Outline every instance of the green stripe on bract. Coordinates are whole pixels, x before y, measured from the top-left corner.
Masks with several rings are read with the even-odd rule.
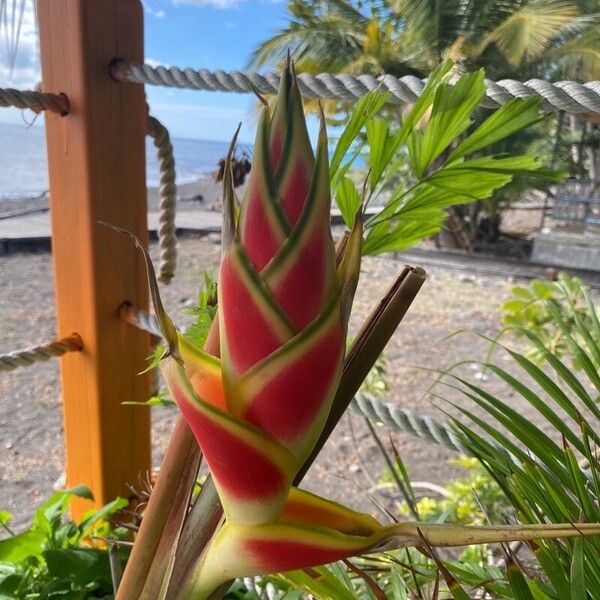
[[[308,327],[297,336],[247,372],[231,386],[228,396],[232,412],[252,420],[286,445],[301,463],[312,450],[328,416],[333,398],[337,389],[343,363],[345,343],[345,329],[340,321],[338,298],[333,297],[326,310]],[[297,412],[303,410],[303,406],[294,402],[288,407],[286,403],[295,397],[297,389],[293,387],[285,398],[280,396],[286,388],[285,377],[290,375],[294,378],[297,374],[293,372],[294,363],[301,360],[312,362],[316,368],[330,364],[331,368],[323,378],[313,380],[313,394],[308,398],[305,415],[309,416],[309,422]],[[268,411],[272,390],[264,389],[271,384],[279,393],[272,398],[273,410]],[[315,364],[310,355],[313,350],[318,351],[323,362]],[[253,409],[253,401],[260,397],[260,408]],[[289,432],[291,426],[296,423],[303,428]],[[295,411],[288,419],[282,417],[290,411]]]
[[[263,279],[256,271],[250,261],[241,245],[237,243],[232,246],[231,253],[232,261],[241,277],[256,300],[257,305],[265,316],[274,326],[274,330],[283,342],[287,341],[297,333],[297,329],[280,306]]]
[[[192,360],[203,365],[203,367],[213,373],[220,373],[221,369],[221,360],[217,357],[213,356],[197,346],[182,334],[178,331],[177,336],[179,351],[184,362]]]
[[[290,81],[289,98],[285,118],[285,133],[284,142],[275,176],[280,197],[284,207],[284,211],[293,223],[297,222],[301,212],[290,199],[298,192],[294,188],[298,183],[295,179],[298,169],[302,170],[306,179],[306,186],[311,179],[314,161],[314,157],[307,129],[302,102],[302,98],[298,89],[295,72],[292,72]],[[272,126],[279,127],[282,115],[277,114],[281,102],[278,96],[276,107],[276,113],[273,119]]]
[[[275,173],[275,180],[278,185],[279,181],[278,174],[279,173],[286,146],[286,140],[292,132],[291,124],[289,118],[289,97],[291,82],[291,74],[289,66],[289,61],[286,61],[286,67],[282,73],[272,116],[269,135],[269,156],[272,169]],[[278,155],[276,161],[272,158],[275,151]]]
[[[234,578],[269,574],[279,571],[311,567],[363,553],[379,541],[377,536],[362,537],[344,534],[332,529],[308,526],[290,523],[272,523],[256,526],[243,526],[227,524],[219,530],[211,543],[201,570],[194,578],[199,586],[195,589],[196,593],[208,593],[221,583]],[[202,594],[196,597],[207,597]]]
[[[320,132],[316,159],[310,186],[303,212],[299,220],[277,254],[273,258],[261,274],[268,282],[274,284],[285,275],[285,271],[295,259],[302,246],[302,244],[311,233],[311,227],[324,226],[330,233],[329,216],[331,202],[328,158],[327,137],[322,122]],[[335,254],[333,240],[331,240],[331,255]]]
[[[298,468],[296,460],[284,446],[266,435],[263,431],[211,405],[196,394],[182,366],[176,359],[169,357],[161,362],[161,371],[169,389],[195,436],[213,474],[217,488],[227,516],[232,522],[251,523],[260,523],[274,519],[281,513],[291,485],[291,481]],[[217,429],[238,440],[264,462],[272,466],[279,474],[282,482],[274,484],[277,494],[241,500],[232,497],[219,476],[219,472],[225,469],[231,483],[232,477],[241,491],[251,491],[257,480],[253,478],[261,472],[253,473],[251,462],[239,457],[229,455],[230,447],[214,448],[214,433]]]
[[[274,368],[272,363],[281,361],[284,362],[291,361],[302,352],[306,344],[311,340],[317,338],[322,331],[326,328],[327,324],[339,314],[339,294],[332,297],[324,310],[315,321],[283,345],[279,349],[263,360],[258,363],[238,379],[237,385],[246,385],[255,378],[259,378],[263,372]]]
[[[274,232],[282,242],[289,233],[290,225],[281,207],[269,162],[269,131],[270,117],[268,108],[264,108],[258,124],[256,141],[253,151],[251,178],[242,203],[239,224],[240,231],[243,235],[248,204],[245,200],[251,190],[252,181],[255,180],[264,206]]]

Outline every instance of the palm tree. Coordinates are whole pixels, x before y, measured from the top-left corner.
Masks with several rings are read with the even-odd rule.
[[[279,62],[289,49],[300,71],[315,72],[319,71],[424,76],[445,57],[450,57],[467,70],[484,66],[489,76],[496,78],[525,78],[529,77],[591,79],[600,77],[600,0],[298,0],[292,0],[288,6],[291,21],[272,37],[259,45],[251,56],[250,65],[256,67]]]

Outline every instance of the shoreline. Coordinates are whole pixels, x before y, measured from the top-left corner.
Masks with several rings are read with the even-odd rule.
[[[208,172],[191,181],[177,184],[177,210],[182,211],[197,210],[220,211],[222,185],[214,181],[214,172]],[[47,210],[49,206],[49,197],[47,191],[35,196],[8,196],[0,199],[0,217],[6,216],[10,213],[18,214],[20,212],[26,213],[39,210]],[[148,186],[148,211],[157,211],[159,202],[159,186]],[[239,195],[242,188],[237,188]]]

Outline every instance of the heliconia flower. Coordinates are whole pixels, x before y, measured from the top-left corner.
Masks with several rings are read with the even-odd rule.
[[[221,359],[212,357],[177,334],[172,360],[163,361],[162,370],[172,394],[195,435],[214,478],[228,521],[246,525],[268,522],[282,514],[293,479],[316,442],[326,420],[339,380],[344,357],[350,303],[358,280],[362,234],[359,218],[342,257],[338,262],[329,224],[330,190],[326,132],[322,124],[315,159],[312,152],[294,74],[289,68],[283,77],[273,120],[265,107],[260,120],[254,152],[254,164],[240,211],[239,222],[223,255],[218,282],[218,321]],[[224,201],[231,212],[235,202],[231,196]]]
[[[227,518],[199,560],[190,583],[194,598],[206,598],[215,587],[231,578],[315,566],[384,546],[393,537],[403,545],[418,544],[421,529],[433,544],[481,543],[493,535],[498,539],[516,539],[514,530],[473,533],[471,528],[451,528],[444,532],[430,525],[410,524],[383,527],[373,518],[292,487],[293,479],[314,447],[326,421],[341,376],[350,310],[359,275],[362,235],[360,214],[338,257],[330,231],[330,184],[326,133],[323,118],[315,157],[310,144],[295,75],[288,63],[271,118],[268,107],[263,110],[258,127],[252,171],[237,219],[230,168],[225,174],[223,256],[218,279],[218,317],[211,334],[220,336],[220,359],[207,353],[180,334],[164,311],[155,283],[150,286],[156,313],[169,350],[161,362],[161,370],[171,394],[193,432],[210,469]],[[153,268],[146,254],[150,274]],[[578,532],[564,527],[571,535]]]

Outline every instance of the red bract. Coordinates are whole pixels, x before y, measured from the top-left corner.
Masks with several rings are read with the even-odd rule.
[[[295,76],[291,68],[286,68],[272,117],[265,107],[258,126],[253,167],[235,231],[224,251],[218,282],[218,325],[220,336],[221,360],[209,355],[171,330],[171,355],[162,361],[162,371],[170,390],[199,443],[215,481],[228,523],[215,538],[204,562],[204,581],[213,584],[226,576],[277,569],[278,563],[269,564],[268,556],[276,547],[285,552],[285,567],[304,566],[347,555],[365,544],[360,536],[328,546],[321,542],[332,531],[341,537],[357,531],[371,535],[379,525],[372,519],[291,488],[292,480],[312,450],[326,420],[341,375],[350,306],[358,278],[362,235],[359,218],[341,257],[337,258],[330,228],[330,185],[326,131],[322,122],[316,153],[313,157]],[[318,537],[299,541],[284,534],[308,526],[318,527]],[[226,210],[234,211],[233,187],[225,199]],[[228,559],[217,549],[228,548]],[[230,553],[231,544],[239,548]]]

